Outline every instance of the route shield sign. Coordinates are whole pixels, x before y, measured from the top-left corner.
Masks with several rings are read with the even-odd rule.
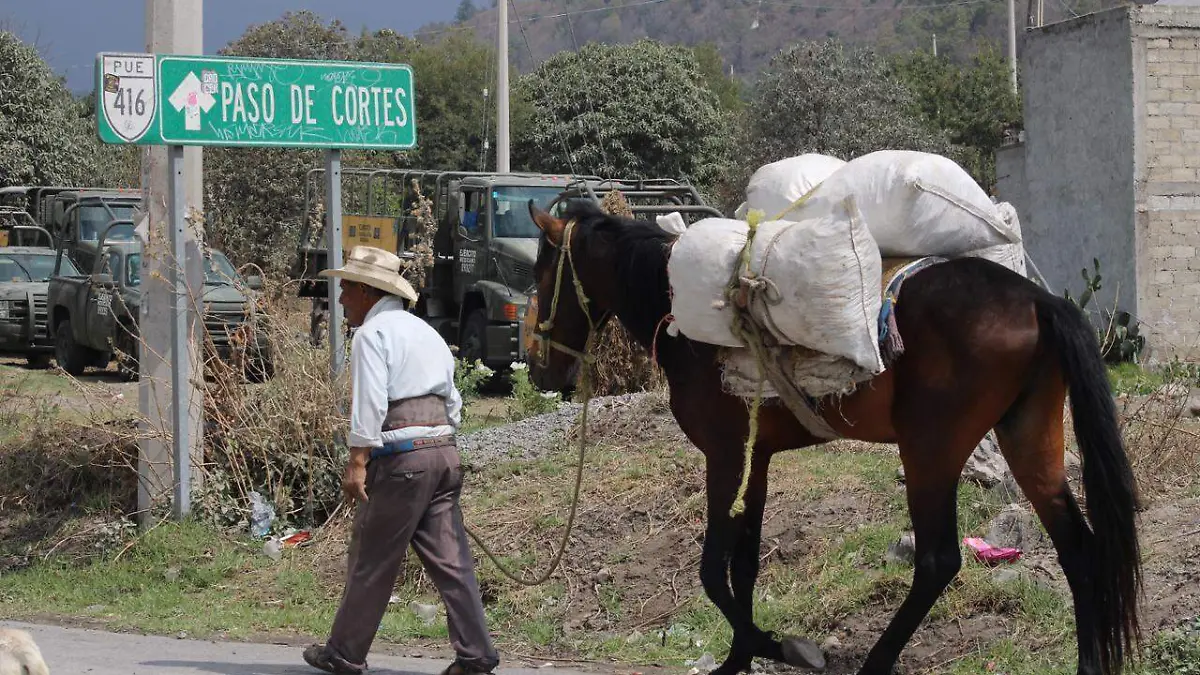
[[[155,86],[156,64],[153,54],[104,54],[99,60],[100,79],[97,99],[102,117],[108,124],[101,124],[101,138],[107,142],[118,143],[137,143],[151,127],[157,108],[157,91]],[[112,135],[105,139],[105,132]]]
[[[127,108],[128,94],[121,94],[120,79],[110,85],[117,91],[98,106],[100,137],[110,143],[271,147],[350,148],[393,150],[412,149],[417,143],[412,69],[408,65],[338,61],[318,61],[170,55],[134,55],[154,60],[155,66],[148,82],[155,92],[154,105],[138,109],[135,95],[131,114],[116,105],[118,101]],[[121,55],[102,54],[98,61],[98,86],[120,77]],[[141,109],[153,119],[139,135],[129,132],[140,124],[126,121],[125,115],[136,114]]]

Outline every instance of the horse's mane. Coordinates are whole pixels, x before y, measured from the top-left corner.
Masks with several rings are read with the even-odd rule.
[[[567,220],[576,219],[577,227],[574,237],[579,237],[582,251],[595,251],[599,248],[608,247],[615,250],[618,296],[614,301],[614,311],[637,340],[649,347],[662,321],[671,312],[668,273],[669,246],[673,238],[652,223],[606,214],[592,200],[573,200],[568,204],[561,217]]]

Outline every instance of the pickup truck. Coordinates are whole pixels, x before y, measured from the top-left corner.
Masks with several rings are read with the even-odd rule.
[[[118,237],[108,244],[106,230],[100,241],[93,269],[83,274],[68,267],[70,260],[59,247],[58,271],[48,282],[48,324],[56,361],[67,373],[78,376],[88,368],[104,368],[116,358],[118,371],[125,379],[136,379],[139,369],[140,343],[138,329],[142,275],[142,246],[137,237]],[[244,368],[247,379],[260,382],[273,376],[274,369],[272,349],[263,324],[264,317],[256,311],[254,300],[241,289],[261,289],[261,279],[254,277],[243,279],[221,251],[209,250],[205,255],[205,280],[198,299],[203,308],[203,339],[206,355],[214,355],[222,361],[229,361],[238,349],[244,349]],[[127,223],[113,223],[109,229],[132,227]]]
[[[0,250],[0,353],[24,355],[32,368],[48,368],[53,350],[53,344],[46,330],[46,319],[48,284],[54,272],[55,262],[55,250],[46,247],[2,246]],[[69,260],[65,260],[61,272],[68,274],[79,274]]]

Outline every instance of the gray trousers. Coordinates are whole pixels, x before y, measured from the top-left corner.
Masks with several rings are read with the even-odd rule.
[[[473,561],[459,506],[462,481],[459,455],[456,446],[450,445],[399,453],[370,461],[366,480],[367,502],[358,504],[350,546],[345,590],[327,644],[350,663],[364,664],[411,544],[441,596],[447,612],[449,637],[460,662],[466,667],[486,672],[494,669],[500,660],[489,636]]]

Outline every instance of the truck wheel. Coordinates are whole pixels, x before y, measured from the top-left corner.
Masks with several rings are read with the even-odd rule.
[[[459,354],[461,358],[469,363],[473,363],[477,360],[486,361],[487,347],[486,339],[487,319],[484,309],[476,309],[469,313],[464,323],[459,343]]]
[[[127,328],[118,324],[114,341],[116,366],[120,378],[124,381],[136,381],[139,377],[140,372],[139,359],[139,342]]]
[[[56,327],[55,358],[60,367],[69,374],[73,376],[78,376],[82,375],[87,366],[95,362],[97,356],[94,351],[75,342],[72,331],[70,319],[65,319]]]

